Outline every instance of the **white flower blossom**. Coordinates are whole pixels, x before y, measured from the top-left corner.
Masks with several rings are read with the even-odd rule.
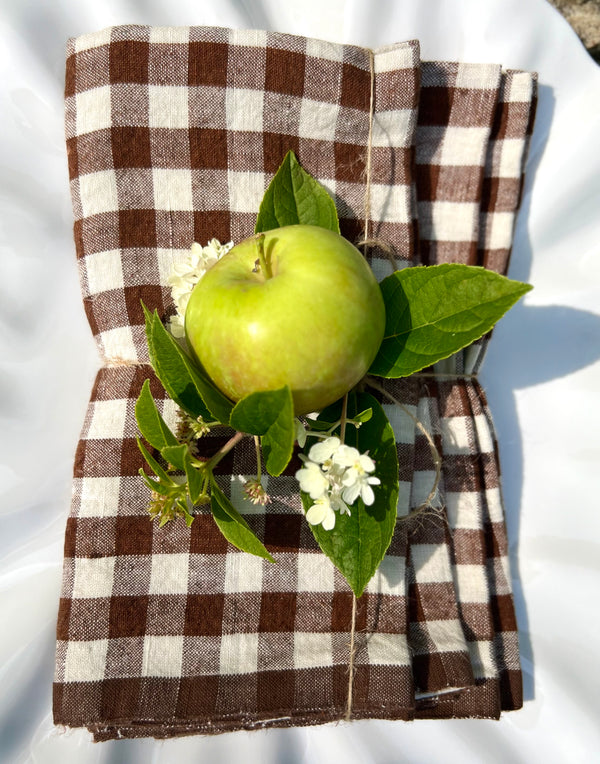
[[[345,501],[351,504],[360,496],[366,505],[372,505],[374,501],[374,493],[371,486],[380,484],[380,479],[374,476],[368,475],[375,470],[375,462],[366,454],[361,454],[357,449],[343,445],[337,451],[333,458],[335,464],[345,469],[342,479],[343,489],[342,496]]]
[[[375,498],[372,486],[380,484],[380,479],[370,474],[375,470],[375,463],[367,453],[362,454],[355,448],[342,444],[338,437],[329,437],[313,445],[306,456],[301,456],[304,466],[295,473],[302,491],[309,494],[313,502],[306,515],[308,522],[314,525],[321,524],[325,530],[331,530],[335,525],[335,512],[342,514],[350,514],[349,504],[353,504],[359,496],[367,506],[374,503]]]
[[[194,242],[185,259],[173,265],[172,270],[167,280],[171,288],[171,293],[177,312],[170,320],[170,329],[173,336],[181,339],[184,335],[184,321],[185,313],[192,291],[200,279],[215,263],[233,247],[233,242],[222,244],[214,238],[204,247]]]
[[[380,479],[374,476],[369,476],[365,474],[360,474],[350,469],[344,475],[344,483],[345,487],[342,493],[343,500],[351,504],[360,496],[365,505],[369,506],[373,504],[375,499],[373,490],[371,486],[380,484]]]

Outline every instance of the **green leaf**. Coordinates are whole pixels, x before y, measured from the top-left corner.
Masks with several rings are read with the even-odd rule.
[[[147,486],[151,491],[159,494],[164,496],[169,495],[172,491],[172,485],[168,485],[163,482],[159,480],[152,480],[146,473],[142,468],[138,472]]]
[[[188,452],[185,462],[185,471],[188,481],[188,491],[190,495],[190,498],[194,504],[197,504],[204,492],[204,487],[205,479],[203,474],[197,469],[193,465]]]
[[[155,361],[155,370],[161,382],[173,400],[194,417],[202,416],[206,420],[215,419],[224,424],[228,423],[233,404],[215,386],[166,329],[155,311],[152,318],[151,339]]]
[[[355,423],[364,423],[368,421],[372,418],[373,413],[372,408],[368,408],[358,414],[352,418]]]
[[[371,395],[364,393],[350,393],[348,403],[348,416],[352,417],[366,408],[372,408],[373,416],[359,428],[347,428],[345,442],[363,453],[367,451],[376,464],[374,475],[380,478],[381,485],[373,487],[375,500],[371,506],[366,506],[359,497],[350,507],[351,515],[336,513],[336,522],[333,530],[327,531],[320,525],[310,527],[319,546],[343,575],[358,598],[379,566],[391,541],[396,521],[399,488],[397,451],[393,430],[381,406]],[[335,405],[334,413],[328,408],[323,414],[329,419],[339,418],[341,407],[341,403]],[[301,493],[305,512],[315,502],[306,494]]]
[[[188,482],[188,490],[192,503],[197,504],[204,492],[205,482],[205,474],[203,473],[193,465],[189,452],[187,450],[185,461],[185,471]]]
[[[199,394],[182,360],[178,351],[179,346],[164,327],[156,311],[151,314],[142,302],[145,315],[146,325],[146,332],[150,360],[156,374],[169,396],[185,411],[194,418],[201,416],[206,418],[211,416],[202,398]],[[173,347],[169,339],[177,346]]]
[[[175,445],[170,445],[161,449],[161,456],[171,465],[176,469],[181,471],[185,470],[186,455],[188,454],[188,446],[185,444],[179,444]]]
[[[533,287],[527,284],[512,280],[484,268],[459,264],[443,264],[432,266],[420,266],[397,271],[383,280],[380,285],[386,307],[386,327],[383,341],[369,372],[374,375],[391,378],[408,376],[453,354],[486,334],[517,300]]]
[[[302,224],[319,226],[340,233],[338,216],[334,201],[324,187],[302,168],[293,152],[289,151],[266,191],[260,206],[254,233],[263,232],[289,225]]]
[[[252,393],[239,401],[231,412],[230,425],[241,432],[262,436],[261,440],[263,455],[267,471],[274,476],[281,474],[291,459],[296,433],[294,421],[293,400],[289,387],[285,386],[278,390]]]
[[[211,508],[215,521],[225,538],[233,545],[241,550],[266,559],[271,562],[276,562],[259,539],[255,535],[246,522],[219,488],[215,481],[211,482]]]
[[[167,425],[159,412],[150,390],[149,380],[145,380],[138,398],[135,405],[135,414],[137,423],[141,433],[147,442],[155,448],[159,450],[166,446],[172,446],[177,445],[178,441]]]
[[[141,440],[137,437],[137,444],[144,458],[159,479],[168,485],[172,485],[173,481],[160,464],[148,451],[143,444]]]
[[[199,500],[203,492],[205,481],[205,473],[195,467],[192,460],[189,447],[185,444],[174,446],[168,446],[162,449],[161,454],[166,461],[177,469],[185,472],[187,479],[187,489],[191,500],[195,505]]]
[[[330,429],[334,426],[335,422],[322,421],[319,419],[308,419],[308,429],[318,431],[326,431]]]

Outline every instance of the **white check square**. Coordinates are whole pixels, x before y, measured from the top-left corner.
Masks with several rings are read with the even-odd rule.
[[[496,249],[509,249],[511,245],[515,217],[513,212],[496,212],[486,217],[485,226],[485,236],[486,248],[491,250]]]
[[[371,185],[371,215],[374,220],[383,221],[390,223],[409,223],[411,216],[410,186],[399,184],[393,186],[375,183]]]
[[[146,635],[144,639],[143,658],[141,675],[157,677],[181,677],[183,646],[184,639],[183,635],[175,636],[156,636]]]
[[[110,128],[112,119],[111,108],[111,90],[109,86],[104,86],[85,91],[76,95],[76,135],[83,135],[95,131]]]
[[[149,126],[157,128],[178,128],[185,129],[189,128],[188,88],[184,86],[164,86],[149,86]]]
[[[415,119],[416,113],[410,109],[401,109],[397,110],[384,111],[374,114],[373,119],[372,145],[375,147],[387,147],[392,145],[396,148],[404,147],[409,149],[412,138],[412,132],[409,128],[413,119]]]
[[[493,678],[497,678],[497,665],[495,657],[494,645],[492,641],[468,642],[469,650],[473,672],[475,679]]]
[[[294,632],[294,669],[314,668],[330,666],[333,664],[333,654],[332,637],[331,633]]]
[[[149,594],[153,595],[160,594],[187,594],[188,588],[189,554],[185,553],[178,553],[176,554],[154,554],[152,557],[152,563]]]
[[[298,573],[298,591],[313,592],[331,592],[334,588],[334,567],[328,558],[324,554],[316,553],[298,553],[297,559]]]
[[[489,590],[485,567],[476,564],[462,565],[455,566],[456,584],[458,591],[458,595],[461,602],[478,603],[487,604],[489,600]]]
[[[118,513],[118,507],[120,487],[120,477],[87,477],[81,481],[81,500],[78,515],[80,517],[103,517],[116,516]]]
[[[335,104],[330,104],[309,99],[303,99],[301,104],[299,126],[299,137],[307,139],[312,139],[324,141],[334,141],[340,106]]]
[[[405,666],[411,664],[406,636],[402,634],[374,633],[369,635],[367,641],[368,657],[370,665],[394,665]]]
[[[452,574],[448,549],[445,544],[413,544],[411,547],[411,554],[417,583],[444,583],[452,581]]]
[[[115,173],[111,170],[106,170],[79,176],[79,181],[81,204],[83,217],[87,217],[103,213],[116,211],[119,207],[117,185]]]
[[[389,595],[402,596],[406,594],[405,587],[405,558],[391,555],[387,555],[383,559],[378,569],[367,585],[366,591],[370,593]]]
[[[150,44],[160,43],[165,44],[186,44],[189,42],[190,30],[187,26],[176,27],[164,26],[154,26],[150,28]]]
[[[435,646],[436,652],[463,652],[467,650],[467,647],[461,623],[456,619],[452,619],[442,620],[428,620],[426,626],[428,634],[430,638]]]
[[[190,170],[155,168],[152,173],[153,177],[154,203],[157,210],[194,211],[192,188],[192,175]]]
[[[263,128],[263,113],[264,91],[241,88],[228,88],[226,94],[226,126],[229,131],[261,132]]]
[[[90,423],[85,437],[89,440],[95,439],[118,438],[123,438],[128,402],[126,398],[106,401],[96,401],[93,405],[93,411]]]
[[[220,661],[220,673],[228,675],[236,675],[253,673],[257,671],[258,663],[258,633],[239,633],[223,635],[221,642]]]
[[[224,593],[253,592],[259,592],[262,588],[262,582],[263,562],[261,557],[242,553],[227,554],[224,587]]]
[[[107,648],[108,650],[108,639],[101,640],[81,641],[70,640],[67,645],[63,682],[73,682],[82,681],[87,682],[103,680],[105,675]]]
[[[76,557],[74,561],[74,576],[72,597],[76,599],[95,598],[108,598],[112,595],[115,561],[115,557],[85,558]]]
[[[446,454],[458,455],[463,454],[469,454],[471,450],[471,444],[473,440],[473,433],[469,431],[469,421],[466,417],[456,416],[441,418],[440,423],[442,434],[443,451]]]
[[[128,359],[137,360],[137,350],[133,338],[132,328],[128,326],[102,331],[101,336],[105,357],[110,358]]]
[[[93,253],[85,257],[85,271],[88,287],[89,294],[97,294],[101,292],[116,289],[122,289],[124,285],[122,266],[121,254],[119,250],[110,250],[108,251]]]
[[[232,212],[251,213],[255,213],[259,207],[264,193],[264,174],[260,172],[245,172],[229,171],[228,178],[230,208]]]
[[[481,526],[481,510],[479,496],[478,492],[470,491],[461,491],[459,492],[446,492],[445,497],[449,524],[452,529],[479,530]]]
[[[451,166],[480,166],[484,158],[484,150],[490,131],[488,127],[457,127],[449,126],[444,129],[444,136],[440,153],[440,164]]]

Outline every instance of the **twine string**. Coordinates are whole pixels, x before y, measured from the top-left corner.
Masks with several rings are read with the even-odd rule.
[[[136,359],[127,359],[120,356],[107,356],[103,355],[101,358],[101,362],[103,367],[115,368],[119,367],[128,368],[151,366],[149,362],[134,360]]]
[[[349,650],[348,683],[347,703],[346,708],[345,721],[350,721],[352,712],[353,689],[354,669],[354,663],[356,650],[355,645],[356,621],[357,599],[355,594],[353,592],[352,601],[352,607],[351,624]]]
[[[365,167],[364,228],[364,237],[362,243],[364,247],[364,254],[367,258],[368,247],[373,243],[370,237],[371,193],[371,173],[374,106],[375,75],[374,66],[374,54],[372,50],[368,49],[370,75],[370,95],[368,132]],[[357,603],[356,596],[353,592],[348,669],[348,685],[345,720],[350,721],[352,714],[354,670],[355,656],[356,611]]]

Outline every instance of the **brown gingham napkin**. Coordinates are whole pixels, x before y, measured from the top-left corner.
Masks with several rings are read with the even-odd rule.
[[[472,376],[481,364],[486,343],[484,339],[436,366],[430,378],[424,375],[418,415],[435,437],[442,463],[443,524],[436,515],[423,516],[410,535],[409,576],[410,631],[417,702],[416,716],[498,718],[500,711],[521,707],[522,695],[518,647],[500,489],[500,472],[493,426],[483,391]],[[430,62],[424,62],[416,142],[416,190],[419,236],[419,261],[427,264],[453,262],[484,265],[506,273],[527,148],[535,109],[535,76],[526,72],[502,72],[499,66]],[[425,438],[417,432],[423,454],[429,453]],[[412,501],[415,507],[423,500],[422,493]]]
[[[496,66],[421,64],[416,41],[375,51],[282,34],[214,28],[167,28],[128,26],[77,37],[68,43],[66,84],[66,130],[78,259],[86,312],[105,362],[96,380],[76,456],[72,510],[67,524],[63,588],[58,617],[54,722],[90,728],[97,740],[152,735],[160,737],[258,727],[316,724],[346,717],[408,719],[418,716],[498,716],[501,708],[518,707],[520,678],[495,443],[485,400],[476,380],[465,378],[464,353],[433,376],[392,382],[386,387],[434,436],[444,464],[438,511],[400,524],[381,567],[357,605],[357,647],[351,704],[347,695],[352,596],[349,587],[317,547],[303,516],[293,476],[297,463],[267,485],[273,500],[266,510],[243,501],[243,480],[253,472],[253,452],[242,443],[220,463],[219,482],[277,559],[275,566],[227,546],[208,513],[200,511],[190,530],[181,523],[158,528],[147,516],[148,492],[137,473],[143,462],[135,441],[134,403],[146,377],[168,423],[176,425],[176,412],[148,367],[140,299],[166,317],[173,310],[167,279],[172,264],[195,242],[240,240],[251,233],[263,191],[289,148],[335,197],[344,236],[357,241],[366,231],[392,248],[399,265],[452,259],[506,269],[534,100],[531,74],[501,72]],[[396,434],[401,480],[399,516],[418,506],[429,491],[434,477],[429,448],[406,411],[382,399]],[[390,272],[388,257],[374,243],[368,255],[378,277]],[[211,454],[225,437],[215,429],[202,443]],[[365,210],[365,163],[370,151],[369,205]],[[467,177],[469,190],[455,190]]]

